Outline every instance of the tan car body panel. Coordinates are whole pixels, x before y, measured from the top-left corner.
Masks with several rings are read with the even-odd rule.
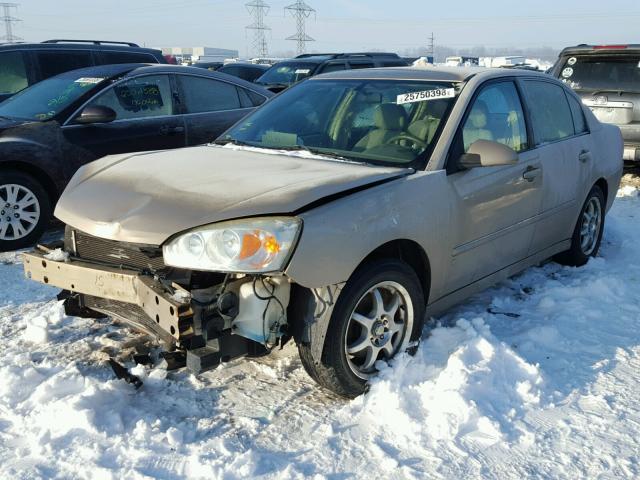
[[[215,146],[203,146],[159,152],[148,152],[126,156],[107,157],[80,170],[74,177],[57,204],[55,216],[64,222],[94,236],[121,241],[159,245],[176,233],[203,225],[229,219],[260,215],[292,213],[319,199],[375,182],[408,174],[411,170],[400,168],[382,168],[330,160],[311,160],[302,157],[268,154]]]
[[[250,216],[298,212],[303,221],[303,232],[285,272],[294,282],[312,289],[345,282],[365,258],[378,247],[393,240],[410,240],[420,246],[429,258],[431,273],[429,300],[432,314],[477,290],[566,249],[583,202],[596,180],[605,179],[608,191],[607,210],[613,202],[622,172],[622,140],[618,128],[602,124],[585,108],[585,114],[591,133],[524,151],[516,165],[477,168],[448,175],[444,169],[451,142],[475,93],[485,82],[501,78],[532,78],[562,85],[552,78],[523,71],[456,69],[458,81],[470,76],[452,111],[425,170],[412,173],[405,169],[370,167],[330,161],[208,147],[139,154],[135,158],[109,157],[80,169],[57,205],[56,216],[74,227],[91,234],[120,241],[160,244],[173,235],[207,223]],[[315,201],[383,180],[380,184],[305,209]],[[384,74],[374,70],[330,76],[363,78]],[[540,168],[540,174],[531,181],[522,180],[526,168]],[[590,154],[584,162],[577,157],[587,148]],[[429,74],[422,72],[416,77],[428,79]],[[413,77],[411,69],[398,69]],[[549,163],[548,158],[562,159]]]

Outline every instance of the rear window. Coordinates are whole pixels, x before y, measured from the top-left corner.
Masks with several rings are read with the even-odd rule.
[[[20,52],[4,52],[0,54],[0,94],[13,94],[27,87],[28,81],[23,54]]]
[[[558,78],[576,90],[607,90],[640,91],[640,54],[635,55],[592,55],[588,56],[582,55],[570,56],[564,59],[562,66],[557,73]]]
[[[256,81],[257,83],[266,84],[274,84],[291,85],[312,75],[317,67],[318,64],[306,62],[284,62],[275,65],[268,70],[260,77]]]
[[[76,50],[56,50],[54,51],[43,51],[35,52],[36,58],[39,65],[42,78],[48,78],[59,74],[65,72],[93,65],[92,53],[90,51]]]

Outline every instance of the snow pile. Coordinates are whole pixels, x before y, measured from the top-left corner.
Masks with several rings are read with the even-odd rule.
[[[44,258],[48,260],[60,262],[64,262],[68,261],[69,257],[69,253],[64,251],[60,248],[57,248],[44,255]]]
[[[114,378],[105,359],[129,351],[144,339],[111,321],[66,318],[52,288],[24,280],[16,254],[0,255],[0,371],[0,478],[126,478],[372,478],[638,478],[639,474],[640,405],[637,396],[640,379],[640,251],[638,247],[640,198],[636,189],[622,189],[607,222],[601,256],[579,270],[547,262],[480,294],[440,318],[431,320],[416,356],[402,355],[381,370],[367,394],[349,403],[319,389],[305,374],[292,346],[260,361],[237,361],[197,378],[182,372],[167,372],[157,357],[153,366],[126,364],[145,384],[138,390]]]

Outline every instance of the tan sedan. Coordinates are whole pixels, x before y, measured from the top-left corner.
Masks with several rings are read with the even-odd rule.
[[[170,151],[106,157],[82,168],[67,187],[54,214],[67,225],[63,254],[42,248],[24,256],[27,276],[65,289],[67,312],[85,315],[105,314],[123,320],[155,337],[197,373],[239,356],[263,354],[293,338],[297,344],[304,367],[319,384],[347,397],[361,394],[379,362],[417,347],[426,313],[434,315],[477,291],[548,258],[579,267],[598,252],[607,211],[614,200],[622,172],[622,140],[618,128],[600,123],[571,90],[549,76],[516,70],[388,68],[339,72],[312,78],[275,97],[211,145]]]

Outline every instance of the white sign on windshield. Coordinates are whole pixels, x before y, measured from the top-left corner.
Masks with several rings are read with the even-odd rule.
[[[447,98],[451,98],[455,97],[455,88],[439,88],[441,89],[436,89],[414,92],[405,93],[397,96],[397,104],[402,104],[426,101]]]

